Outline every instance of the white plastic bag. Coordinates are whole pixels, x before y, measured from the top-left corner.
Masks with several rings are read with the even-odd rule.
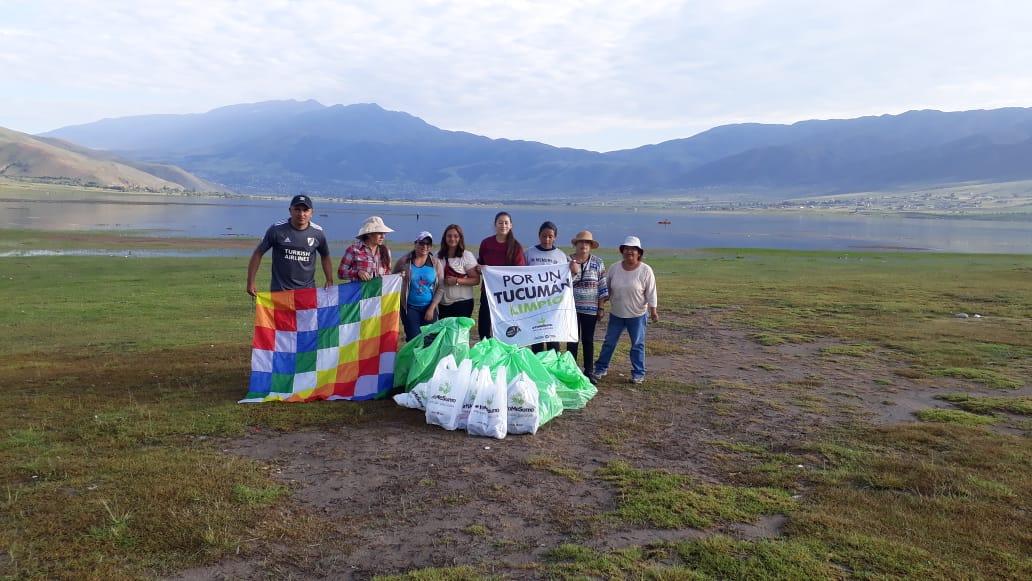
[[[409,392],[398,394],[393,397],[394,401],[400,406],[425,411],[427,402],[429,397],[430,383],[436,379],[439,381],[446,373],[453,372],[458,366],[453,355],[449,354],[438,362],[433,375],[430,380],[418,384]]]
[[[427,383],[431,381],[440,374],[450,371],[455,371],[459,366],[453,354],[449,354],[439,361],[435,368],[434,374]]]
[[[489,373],[489,371],[485,368],[471,370],[468,385],[456,423],[456,429],[466,429],[470,413],[473,408],[480,384],[478,382],[478,376],[482,373]]]
[[[418,383],[410,392],[396,394],[392,399],[400,406],[425,411],[427,397],[429,386],[429,382]]]
[[[503,440],[507,433],[507,394],[506,367],[500,366],[494,378],[486,367],[482,369],[477,378],[477,395],[468,419],[467,432],[471,435],[492,437]]]
[[[469,358],[460,363],[457,369],[444,368],[439,375],[435,368],[435,374],[429,383],[429,396],[426,407],[426,423],[438,425],[448,430],[457,430],[459,418],[469,385],[472,369],[472,362]]]
[[[539,396],[538,388],[526,373],[520,372],[509,384],[507,390],[507,431],[511,434],[535,434],[540,425]]]

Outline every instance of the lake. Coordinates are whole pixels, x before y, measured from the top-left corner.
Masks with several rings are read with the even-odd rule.
[[[464,227],[468,244],[475,244],[491,233],[494,214],[501,208],[512,213],[517,238],[526,245],[536,243],[538,227],[543,220],[553,220],[560,228],[559,238],[564,249],[577,231],[589,228],[605,247],[614,248],[628,235],[638,235],[646,248],[750,247],[761,248],[854,250],[875,249],[905,249],[979,253],[1032,253],[1032,222],[816,214],[712,213],[599,206],[534,205],[489,207],[484,205],[438,206],[407,204],[357,203],[317,200],[313,221],[323,226],[331,241],[351,240],[365,217],[379,214],[396,232],[388,238],[397,241],[411,241],[420,230],[432,231],[437,242],[446,224],[457,223]],[[70,195],[66,192],[18,197],[8,194],[0,198],[0,227],[63,230],[133,230],[171,237],[260,237],[271,223],[287,216],[287,199],[254,199],[112,193]]]

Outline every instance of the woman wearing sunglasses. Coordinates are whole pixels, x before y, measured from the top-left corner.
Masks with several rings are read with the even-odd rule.
[[[432,235],[426,231],[421,231],[415,240],[413,250],[398,260],[392,272],[401,274],[406,278],[401,295],[402,317],[406,341],[410,341],[420,333],[420,326],[437,321],[436,309],[440,298],[438,290],[444,277],[441,263],[432,253]]]

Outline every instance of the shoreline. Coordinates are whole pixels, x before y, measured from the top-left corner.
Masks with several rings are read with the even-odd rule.
[[[796,205],[800,207],[756,207],[763,202],[704,202],[686,199],[682,201],[647,198],[632,202],[609,199],[594,199],[583,201],[556,202],[547,200],[518,199],[505,203],[477,198],[455,201],[448,200],[367,198],[339,196],[324,196],[319,201],[337,205],[378,205],[415,208],[459,208],[468,207],[493,208],[547,207],[609,210],[616,209],[684,215],[689,214],[714,215],[747,215],[894,218],[1032,222],[1032,205],[1024,203],[1001,207],[964,210],[931,209],[927,210],[903,210],[868,208],[862,210],[850,207],[802,207],[813,202],[808,198],[771,203]],[[54,184],[0,180],[0,202],[125,204],[140,205],[221,205],[218,200],[235,200],[263,202],[276,201],[288,202],[291,196],[278,194],[247,194],[228,192],[161,192],[133,191]],[[41,198],[62,194],[68,197],[52,199]],[[125,199],[129,196],[151,198],[144,200]],[[23,195],[8,195],[24,191]]]
[[[63,256],[108,256],[129,258],[172,257],[191,258],[248,256],[253,249],[259,237],[228,235],[221,237],[172,237],[148,234],[146,230],[124,233],[108,230],[49,230],[0,227],[0,258]],[[833,255],[848,258],[875,257],[883,253],[948,256],[1030,257],[1032,253],[955,252],[896,245],[857,245],[849,248],[805,249],[721,246],[689,248],[649,248],[650,254],[657,257],[669,257],[711,259],[739,259],[740,253]],[[391,252],[405,252],[410,246],[404,241],[388,241]],[[615,250],[601,250],[597,254],[607,257],[607,262],[619,259]],[[350,243],[350,239],[329,240],[332,245],[345,245]]]

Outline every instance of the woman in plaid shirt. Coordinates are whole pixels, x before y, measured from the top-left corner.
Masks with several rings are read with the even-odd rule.
[[[573,275],[573,291],[579,331],[580,343],[567,343],[567,351],[577,358],[579,344],[583,344],[583,356],[584,372],[593,382],[594,350],[594,335],[602,301],[609,297],[604,262],[600,258],[591,254],[591,250],[599,248],[599,244],[590,231],[585,230],[577,234],[571,241],[576,251],[569,257],[580,266],[579,272]]]
[[[386,226],[380,216],[371,216],[364,221],[356,237],[359,241],[346,248],[338,269],[338,276],[342,282],[367,281],[390,273],[392,263],[390,251],[384,243],[386,233],[395,231]]]

